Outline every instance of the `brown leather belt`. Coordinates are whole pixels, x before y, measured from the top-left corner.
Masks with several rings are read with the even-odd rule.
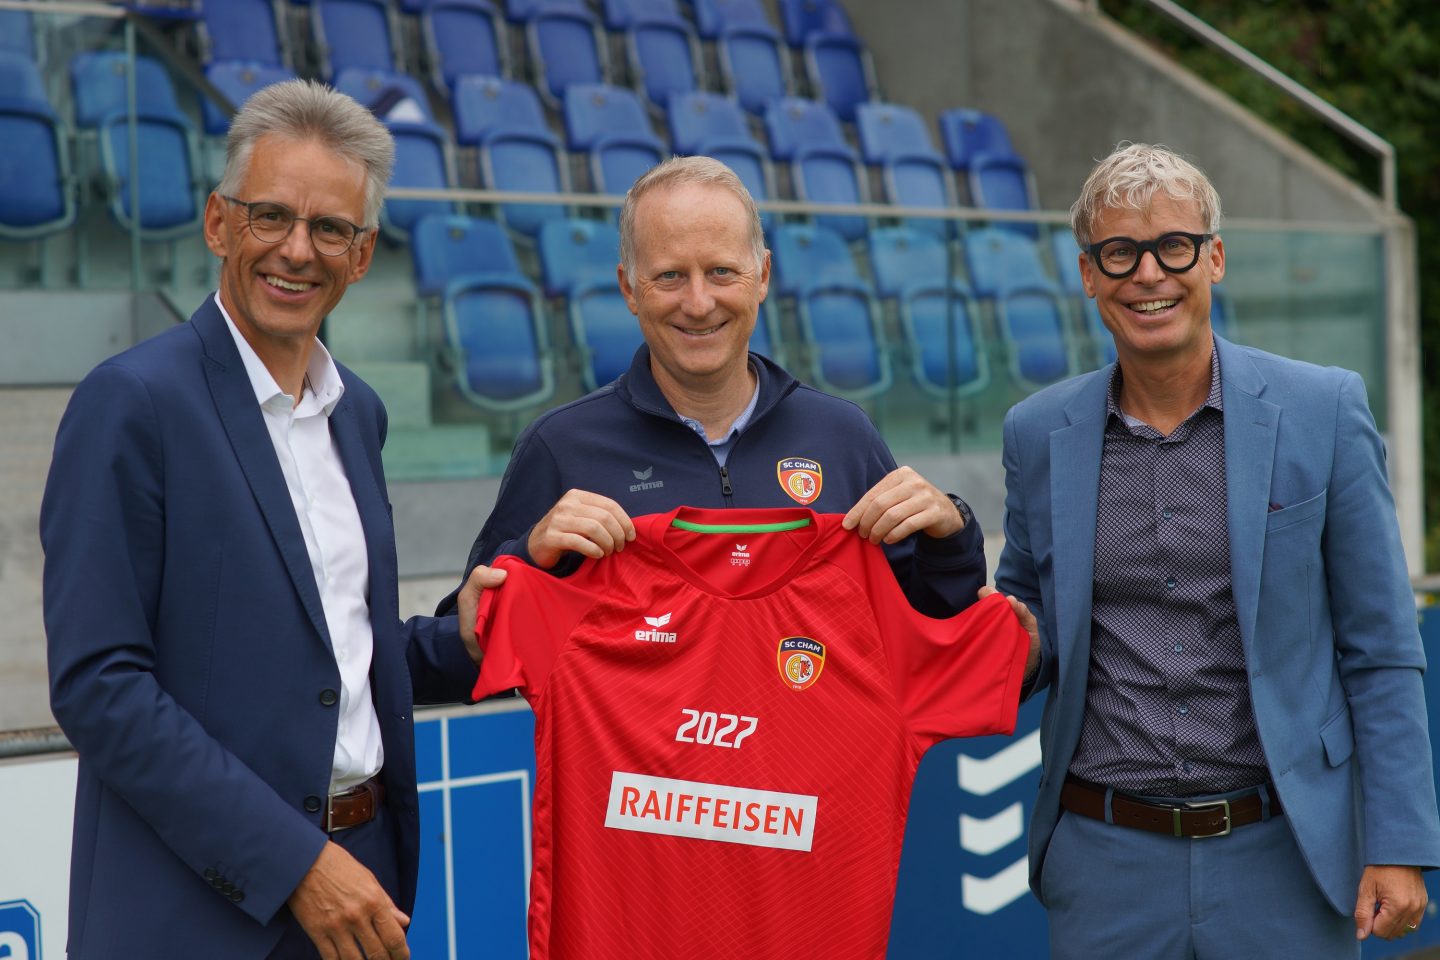
[[[341,793],[330,797],[326,822],[326,832],[334,832],[358,826],[373,820],[384,798],[384,789],[379,774],[364,783]]]
[[[1117,825],[1178,837],[1197,838],[1224,836],[1234,828],[1261,821],[1264,806],[1261,793],[1258,787],[1256,792],[1228,800],[1198,801],[1176,806],[1154,803],[1117,792],[1111,793],[1111,822]],[[1106,822],[1105,806],[1106,788],[1067,776],[1060,795],[1060,804],[1066,811]],[[1283,812],[1273,785],[1265,786],[1269,799],[1269,815],[1273,817]]]

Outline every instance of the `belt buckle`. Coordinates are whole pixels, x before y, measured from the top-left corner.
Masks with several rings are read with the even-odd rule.
[[[1229,835],[1232,827],[1229,799],[1221,799],[1212,801],[1190,802],[1185,802],[1182,809],[1195,810],[1221,809],[1223,813],[1224,828],[1218,832],[1198,835],[1191,837],[1191,839],[1204,839]],[[1181,828],[1181,817],[1182,807],[1172,807],[1174,835],[1178,837],[1183,836]]]

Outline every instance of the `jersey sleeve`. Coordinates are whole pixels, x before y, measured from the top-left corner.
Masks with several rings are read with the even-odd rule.
[[[1020,692],[1029,645],[1028,635],[1002,596],[994,593],[949,619],[935,619],[915,611],[906,600],[882,553],[865,545],[862,568],[889,663],[897,700],[911,731],[924,748],[944,738],[1013,733],[1015,726]]]
[[[531,701],[543,691],[558,653],[581,618],[597,598],[597,577],[583,575],[594,571],[596,565],[588,562],[575,577],[562,579],[531,566],[516,556],[497,557],[493,566],[509,571],[502,586],[484,591],[477,610],[476,637],[484,658],[472,695],[477,699],[517,687]]]

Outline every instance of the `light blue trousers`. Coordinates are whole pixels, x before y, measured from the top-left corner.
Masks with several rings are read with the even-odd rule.
[[[1361,955],[1352,917],[1336,913],[1313,882],[1284,815],[1235,829],[1229,836],[1200,839],[1177,838],[1114,825],[1065,811],[1059,821],[1046,854],[1041,883],[1048,914],[1052,960],[1280,960],[1355,960]]]

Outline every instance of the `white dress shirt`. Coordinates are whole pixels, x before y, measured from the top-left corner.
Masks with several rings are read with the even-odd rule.
[[[338,731],[329,792],[334,794],[356,786],[378,773],[383,764],[383,747],[369,682],[374,636],[368,602],[368,549],[349,481],[329,429],[329,419],[345,389],[330,354],[317,339],[310,357],[300,403],[283,391],[227,313],[217,292],[214,298],[233,337],[260,406],[304,538],[341,679]]]

